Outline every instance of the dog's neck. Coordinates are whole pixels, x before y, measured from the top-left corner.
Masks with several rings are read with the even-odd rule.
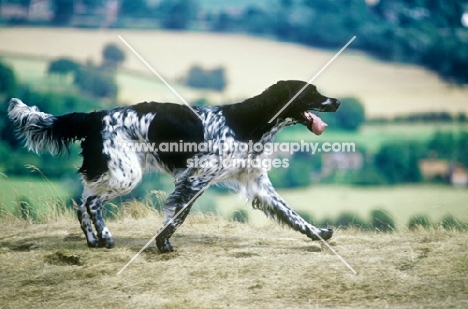
[[[290,118],[285,119],[280,117],[276,118],[269,122],[289,101],[292,94],[286,89],[282,91],[273,86],[266,90],[261,94],[257,96],[236,104],[222,106],[221,109],[228,125],[233,129],[237,139],[244,141],[252,141],[256,142],[261,141],[271,141],[276,133],[286,126],[296,124],[296,121]]]

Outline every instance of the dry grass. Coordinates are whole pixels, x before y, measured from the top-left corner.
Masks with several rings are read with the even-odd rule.
[[[223,66],[227,69],[228,88],[222,93],[193,91],[177,85],[177,90],[189,101],[201,97],[206,97],[213,101],[232,102],[258,94],[271,84],[281,79],[295,79],[308,80],[332,58],[336,51],[325,51],[294,44],[250,37],[245,35],[162,31],[64,29],[54,28],[3,28],[0,33],[0,53],[41,57],[48,59],[56,57],[68,56],[84,62],[89,59],[99,64],[103,47],[106,43],[115,42],[126,50],[127,58],[123,68],[145,74],[148,78],[134,78],[126,73],[119,75],[118,80],[120,88],[119,97],[124,101],[133,103],[148,100],[180,102],[148,69],[143,63],[124,46],[117,36],[121,35],[162,75],[173,84],[177,79],[185,74],[191,65],[198,64],[207,67]],[[362,54],[348,49],[327,68],[315,81],[323,93],[330,96],[354,96],[361,99],[369,116],[391,116],[405,114],[411,112],[434,111],[467,112],[466,98],[468,93],[468,87],[453,87],[440,80],[435,74],[416,66],[387,63],[374,60]],[[26,72],[26,77],[33,75],[37,78],[34,72]]]
[[[108,223],[116,238],[116,249],[88,249],[77,222],[70,218],[44,224],[32,224],[19,220],[3,220],[0,235],[0,308],[62,308],[98,307],[103,308],[291,308],[331,307],[354,308],[362,307],[431,308],[467,308],[468,256],[466,249],[466,234],[452,231],[437,230],[405,232],[391,234],[367,233],[357,230],[339,230],[330,244],[359,272],[355,276],[330,252],[318,243],[309,241],[301,235],[273,223],[257,226],[227,221],[215,216],[192,215],[172,239],[177,252],[160,255],[152,245],[120,275],[116,274],[160,227],[163,219],[154,211],[145,211],[140,203],[127,204],[127,215]]]

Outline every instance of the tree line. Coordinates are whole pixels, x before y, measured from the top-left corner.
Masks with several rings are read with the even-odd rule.
[[[462,84],[468,83],[468,28],[462,24],[462,15],[468,14],[467,1],[423,0],[378,0],[373,1],[355,0],[277,0],[270,3],[251,4],[237,10],[232,10],[228,4],[217,11],[203,9],[198,0],[163,0],[159,1],[131,0],[122,0],[116,17],[112,27],[129,28],[159,28],[175,30],[189,30],[223,32],[241,32],[323,48],[341,48],[352,36],[357,36],[351,48],[365,51],[383,60],[418,64],[436,72],[442,77],[451,82]],[[53,17],[48,23],[57,26],[81,25],[75,21],[82,13],[75,12],[74,0],[51,0]],[[95,18],[81,26],[85,27],[103,27],[101,16],[105,1],[80,0],[81,7],[85,8],[88,15],[95,14]],[[29,5],[29,0],[9,0],[20,5]],[[27,20],[11,20],[6,23],[27,23]]]

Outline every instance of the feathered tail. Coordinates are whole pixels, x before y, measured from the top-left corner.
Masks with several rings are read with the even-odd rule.
[[[10,100],[8,111],[9,117],[16,127],[18,136],[24,140],[25,144],[28,149],[38,153],[44,151],[48,151],[55,155],[60,155],[65,149],[68,153],[70,143],[86,138],[92,131],[99,133],[102,129],[102,120],[103,112],[83,113],[73,113],[60,116],[56,116],[42,112],[35,106],[30,107],[25,104],[19,99],[14,98]]]

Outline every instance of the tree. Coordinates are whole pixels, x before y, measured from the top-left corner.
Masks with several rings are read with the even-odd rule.
[[[16,89],[16,80],[14,72],[9,66],[5,65],[0,62],[0,134],[1,140],[5,141],[9,143],[12,142],[12,143],[16,142],[16,137],[12,126],[6,114],[8,101],[15,95]],[[0,152],[0,157],[2,157],[1,154]],[[0,148],[2,148],[0,143]]]
[[[407,182],[417,182],[421,180],[421,175],[418,163],[419,160],[422,156],[423,151],[418,146],[420,145],[410,144],[406,144],[402,142],[397,143],[391,143],[383,145],[375,156],[374,163],[376,167],[389,184],[393,184]]]
[[[365,112],[364,107],[357,99],[353,98],[347,98],[341,100],[342,104],[338,110],[335,114],[337,127],[338,126],[343,129],[353,131],[357,130],[365,121]]]
[[[197,6],[195,0],[162,0],[159,8],[163,17],[162,22],[163,27],[169,29],[180,30],[187,29],[190,23],[196,15],[197,10]]]
[[[255,6],[251,6],[246,9],[243,15],[243,23],[246,30],[251,33],[258,34],[268,33],[270,31],[271,23],[270,16],[269,18],[268,12],[266,12],[262,9]]]
[[[311,155],[306,152],[295,152],[289,162],[289,166],[284,172],[283,179],[284,183],[282,185],[289,188],[300,187],[306,187],[311,184],[311,176],[310,178],[311,166],[310,161]]]
[[[52,5],[54,16],[52,21],[54,24],[61,25],[67,24],[69,22],[73,15],[74,9],[74,1],[72,0],[53,0]]]
[[[108,43],[104,48],[102,52],[103,62],[103,66],[108,68],[115,69],[125,60],[125,54],[121,48],[115,44],[113,43]]]
[[[80,66],[81,65],[68,58],[59,58],[59,59],[51,61],[48,68],[47,72],[50,74],[56,74],[64,76],[70,73],[75,73],[79,68]]]
[[[468,167],[468,132],[464,131],[454,132],[443,132],[437,131],[434,136],[428,143],[428,150],[433,153],[439,158],[457,161],[467,167]]]
[[[123,0],[120,7],[120,12],[121,10],[122,15],[134,17],[139,17],[143,15],[147,12],[148,7],[147,9],[146,1],[142,0]]]
[[[16,78],[13,70],[8,66],[1,63],[0,64],[0,103],[1,103],[6,100],[9,100],[14,94],[16,87]]]
[[[200,65],[195,65],[190,68],[187,78],[182,78],[186,85],[195,88],[206,89],[210,89],[218,91],[223,91],[226,86],[227,82],[226,83],[225,69],[222,67],[211,69],[203,69]]]
[[[79,70],[76,73],[74,82],[82,91],[95,97],[104,98],[116,98],[118,89],[114,77],[110,72],[103,71],[98,68],[89,65],[84,67]]]

